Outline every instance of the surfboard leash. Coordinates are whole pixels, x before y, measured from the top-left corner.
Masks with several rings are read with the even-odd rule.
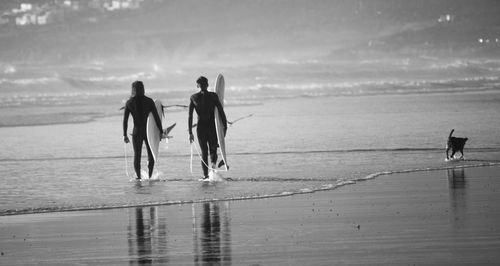
[[[190,148],[190,170],[192,176],[193,174],[193,143],[191,143]]]
[[[191,174],[193,174],[193,146],[194,146],[198,155],[198,156],[203,164],[210,170],[214,170],[213,171],[217,170],[207,165],[203,160],[200,152],[197,146],[198,144],[193,141],[193,143],[191,143],[191,159],[190,166]]]
[[[193,146],[194,146],[198,155],[198,156],[203,164],[204,165],[210,170],[217,171],[222,171],[213,168],[207,165],[203,160],[200,152],[197,146],[198,145],[194,140],[191,144],[191,159],[190,164],[191,174],[193,174]],[[226,171],[228,170],[223,170]]]

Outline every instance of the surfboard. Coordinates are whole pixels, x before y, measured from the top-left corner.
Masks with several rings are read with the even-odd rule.
[[[157,162],[159,151],[159,145],[162,137],[159,130],[158,131],[158,126],[156,122],[152,113],[150,113],[147,120],[147,140],[152,152],[155,162]],[[161,100],[157,99],[154,101],[156,108],[156,110],[159,116],[160,120],[163,124],[164,116],[164,114],[162,105]]]
[[[224,167],[225,171],[228,171],[228,165],[227,160],[225,140],[224,131],[224,126],[218,110],[216,107],[214,111],[215,115],[215,120],[218,142],[222,159],[224,163]],[[224,78],[222,74],[219,74],[217,77],[215,86],[214,91],[218,96],[222,106],[224,106],[224,99],[225,83]]]

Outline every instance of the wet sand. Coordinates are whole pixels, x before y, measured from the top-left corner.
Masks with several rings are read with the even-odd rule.
[[[444,265],[467,264],[494,264],[500,261],[500,167],[477,167],[389,175],[328,191],[276,198],[136,208],[9,216],[0,217],[0,265],[28,265],[32,264],[53,265],[122,265],[126,264],[191,265],[303,265],[386,264],[411,265],[433,264]]]

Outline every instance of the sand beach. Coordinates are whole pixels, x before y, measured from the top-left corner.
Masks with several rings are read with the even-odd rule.
[[[427,171],[387,175],[328,191],[265,199],[230,201],[213,201],[202,203],[103,210],[4,216],[0,218],[0,265],[133,265],[145,264],[166,265],[419,265],[496,264],[500,259],[500,230],[498,226],[500,221],[499,166]]]

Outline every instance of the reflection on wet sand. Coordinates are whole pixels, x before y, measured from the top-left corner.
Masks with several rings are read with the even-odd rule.
[[[202,211],[201,220],[198,224],[196,213],[195,204],[192,208],[193,214],[193,231],[194,261],[195,265],[231,265],[231,238],[229,212],[229,202],[207,202],[202,205]],[[223,211],[220,211],[222,205]]]
[[[162,207],[139,207],[134,209],[130,209],[129,218],[129,224],[127,228],[128,236],[128,243],[129,265],[164,265],[179,259],[182,261],[189,257],[184,257],[190,252],[182,247],[189,247],[189,232],[187,235],[185,229],[189,230],[189,224],[180,222],[181,217],[171,217],[166,213],[157,213]],[[207,202],[205,203],[192,205],[192,227],[193,255],[194,265],[231,265],[231,229],[229,207],[229,202]],[[176,232],[185,232],[179,236],[171,235],[170,247],[167,246],[167,216],[170,220],[170,227]]]
[[[129,249],[130,265],[161,264],[168,262],[167,253],[167,234],[166,219],[162,217],[158,219],[158,207],[152,207],[148,208],[136,208],[134,212],[130,215],[128,230],[128,243]]]
[[[466,226],[467,210],[467,186],[465,170],[464,168],[458,168],[454,169],[448,169],[447,174],[449,183],[449,187],[451,216],[453,226],[455,230],[462,230]]]

